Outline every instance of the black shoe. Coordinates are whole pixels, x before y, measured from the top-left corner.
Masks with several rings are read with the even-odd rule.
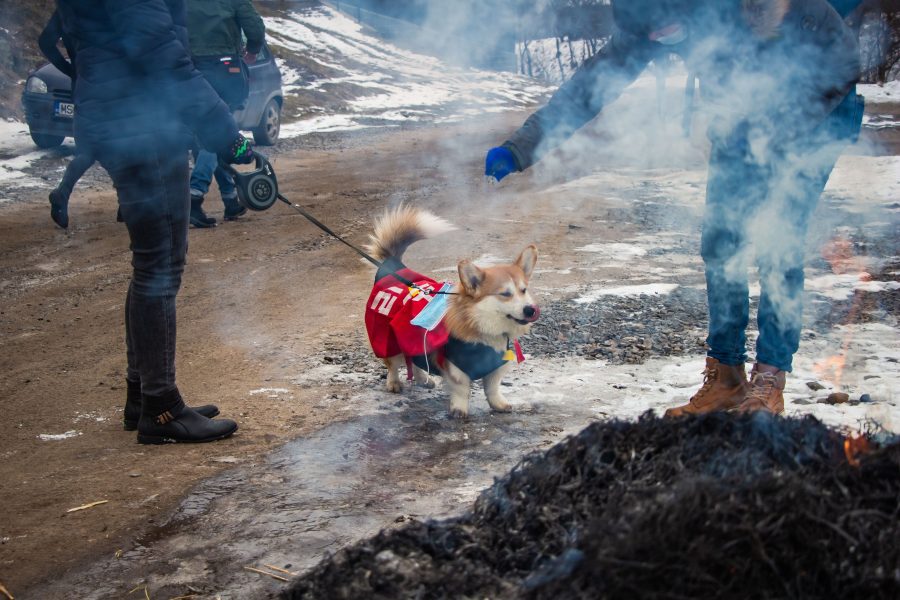
[[[69,222],[68,214],[67,210],[68,206],[68,198],[63,195],[58,188],[50,192],[49,199],[51,206],[51,218],[60,228],[67,229]]]
[[[144,396],[141,415],[138,425],[137,442],[143,444],[190,443],[202,443],[214,441],[230,437],[239,427],[234,421],[227,419],[208,419],[185,405],[177,389],[162,396]]]
[[[207,215],[202,208],[203,196],[196,196],[192,194],[191,197],[190,224],[197,228],[210,228],[216,226],[216,219]]]
[[[141,412],[142,403],[140,381],[131,381],[126,378],[127,392],[123,420],[123,427],[125,431],[133,431],[137,430]],[[210,419],[218,415],[220,412],[217,406],[211,404],[194,407],[191,408],[201,415]]]
[[[223,221],[236,221],[241,216],[247,213],[247,208],[240,204],[235,199],[227,200],[223,199],[225,206]]]

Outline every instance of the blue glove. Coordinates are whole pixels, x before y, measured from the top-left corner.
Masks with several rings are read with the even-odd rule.
[[[508,148],[502,147],[496,147],[489,150],[486,157],[485,166],[485,176],[494,177],[498,182],[511,173],[520,171],[514,155]]]

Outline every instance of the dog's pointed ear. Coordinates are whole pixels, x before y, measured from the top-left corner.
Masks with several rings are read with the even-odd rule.
[[[538,254],[536,246],[532,244],[524,249],[516,260],[515,264],[522,269],[527,280],[531,278],[537,260]]]
[[[462,260],[458,266],[458,271],[461,283],[465,291],[471,295],[475,294],[483,283],[485,278],[485,272],[469,260]]]

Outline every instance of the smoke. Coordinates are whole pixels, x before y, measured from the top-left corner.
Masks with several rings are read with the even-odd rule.
[[[686,168],[696,164],[702,152],[710,152],[710,177],[703,237],[704,255],[712,277],[708,286],[747,293],[747,265],[759,265],[762,289],[760,325],[768,344],[767,359],[786,368],[799,340],[805,239],[809,220],[836,160],[846,146],[857,116],[853,102],[839,103],[860,71],[856,41],[834,13],[784,14],[785,2],[755,2],[760,12],[750,14],[702,3],[699,9],[659,13],[664,20],[642,23],[644,30],[617,33],[615,39],[568,80],[550,102],[508,139],[520,150],[540,161],[534,168],[545,181],[589,172],[599,164]],[[687,28],[688,42],[654,51],[646,41],[647,33],[674,24]],[[693,119],[685,119],[685,95],[678,83],[692,73],[701,78],[697,114]],[[694,134],[704,125],[712,149],[681,135],[679,121],[692,122]],[[636,86],[628,87],[650,60],[655,60],[657,87],[648,89],[646,77]],[[744,324],[740,316],[721,326],[742,332],[730,342],[741,343]],[[668,50],[678,53],[684,67],[668,70]],[[730,314],[743,311],[739,306],[715,305],[710,311]],[[722,291],[724,302],[743,303]]]
[[[795,329],[800,312],[798,286],[801,282],[806,226],[830,167],[847,144],[816,133],[833,106],[822,104],[818,99],[840,89],[859,65],[838,47],[849,40],[839,37],[822,44],[795,42],[791,36],[776,36],[734,14],[712,11],[691,15],[690,49],[673,60],[668,53],[635,52],[634,61],[596,67],[572,76],[571,64],[619,50],[615,46],[588,45],[588,39],[565,39],[560,78],[571,77],[559,99],[579,85],[575,105],[550,102],[557,112],[534,151],[541,159],[526,174],[513,176],[494,189],[472,185],[481,174],[484,135],[448,135],[437,154],[430,153],[397,165],[397,170],[438,172],[449,194],[457,194],[451,209],[439,213],[460,224],[501,210],[515,192],[529,186],[539,189],[603,169],[704,169],[710,157],[710,137],[720,151],[710,175],[725,174],[725,181],[715,192],[707,222],[735,239],[728,255],[707,257],[719,261],[725,284],[746,288],[748,266],[759,262],[768,304],[788,322],[776,325]],[[446,2],[385,2],[359,0],[328,3],[376,30],[394,44],[439,56],[446,64],[515,69],[517,40],[531,39],[530,48],[551,43],[547,59],[557,63],[555,29],[548,23],[536,26],[555,4],[547,0],[523,11],[521,4],[497,0]],[[404,201],[428,202],[428,191],[400,189],[388,199],[392,206]],[[513,253],[519,250],[499,228],[488,251]],[[693,108],[688,107],[685,84],[694,73],[701,79]],[[530,237],[518,225],[521,242],[542,242],[548,231],[535,225]],[[498,133],[493,146],[512,136],[516,123]],[[559,198],[577,215],[582,199]],[[799,16],[789,32],[802,33],[803,20]],[[834,55],[822,51],[837,46]],[[682,209],[673,202],[672,213]]]

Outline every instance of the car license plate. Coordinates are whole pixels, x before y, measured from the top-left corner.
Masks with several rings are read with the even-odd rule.
[[[55,101],[54,106],[54,115],[57,117],[68,118],[70,119],[74,117],[75,109],[74,103],[58,101]]]

